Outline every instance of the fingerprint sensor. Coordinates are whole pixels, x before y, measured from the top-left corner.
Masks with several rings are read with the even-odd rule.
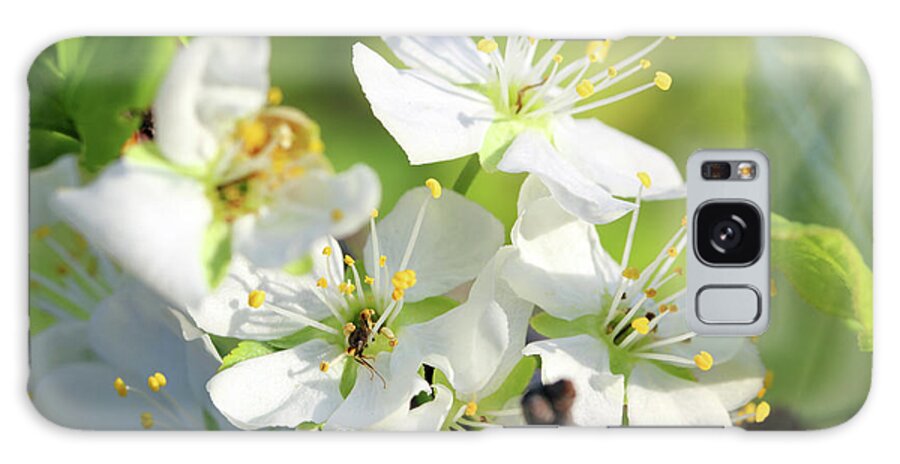
[[[697,315],[700,321],[706,324],[751,324],[758,320],[761,314],[761,298],[758,290],[750,286],[737,286],[715,285],[701,288],[697,295],[696,306]]]

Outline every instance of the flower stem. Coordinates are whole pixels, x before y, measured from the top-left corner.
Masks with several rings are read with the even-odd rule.
[[[465,196],[476,176],[480,171],[480,161],[477,153],[470,156],[468,161],[461,171],[452,187],[454,191],[464,196]]]

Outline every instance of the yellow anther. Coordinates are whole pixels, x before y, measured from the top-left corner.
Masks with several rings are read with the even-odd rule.
[[[345,335],[348,335],[356,330],[356,328],[355,324],[351,322],[346,322],[343,327],[343,331]]]
[[[158,379],[154,376],[149,376],[147,380],[147,385],[149,389],[153,392],[159,392],[162,387],[160,384]]]
[[[253,308],[257,308],[261,307],[265,300],[266,296],[266,292],[261,290],[254,290],[249,293],[248,298],[248,305]]]
[[[396,337],[392,331],[392,330],[387,327],[382,327],[379,332],[381,334],[385,336],[386,338],[391,339],[395,339]]]
[[[405,293],[404,290],[400,289],[394,289],[391,296],[393,301],[398,301],[403,298]]]
[[[344,263],[348,266],[352,266],[355,264],[355,260],[349,255],[345,255],[344,258]]]
[[[325,361],[321,361],[319,367],[320,371],[322,372],[326,372],[329,370],[330,364],[329,362]]]
[[[536,38],[534,37],[528,36],[527,39],[529,42],[529,44],[534,45],[536,42]]]
[[[328,287],[328,281],[323,277],[322,277],[318,279],[316,283],[317,287],[322,288],[324,288],[323,289]]]
[[[267,101],[269,105],[277,106],[281,104],[283,100],[283,91],[278,87],[270,87],[267,94]]]
[[[35,234],[37,238],[41,239],[45,238],[50,235],[51,231],[51,229],[47,226],[40,226],[35,230]]]
[[[167,379],[165,375],[164,374],[160,372],[156,372],[153,376],[157,381],[161,388],[166,387],[167,383]]]
[[[667,253],[669,257],[674,258],[678,256],[678,252],[677,248],[673,247],[670,247],[667,251]]]
[[[555,54],[552,59],[555,63],[560,64],[563,60],[563,56],[559,54]]]
[[[584,79],[575,87],[577,94],[583,98],[589,97],[594,94],[595,91],[594,86],[590,80]]]
[[[396,272],[392,278],[391,282],[395,289],[405,290],[410,288],[414,286],[417,282],[416,275],[415,271],[409,269]]]
[[[644,291],[644,293],[647,298],[654,298],[657,294],[657,290],[653,288],[649,288]]]
[[[225,200],[230,201],[235,201],[240,200],[243,195],[242,191],[238,185],[229,185],[221,190],[221,193]]]
[[[638,334],[644,335],[649,332],[649,326],[650,320],[646,317],[641,317],[632,321],[631,326]]]
[[[773,297],[777,296],[778,291],[775,280],[774,279],[770,279],[770,296]]]
[[[434,199],[439,199],[442,194],[442,187],[439,181],[433,178],[428,178],[425,183],[426,187],[430,190],[431,194]]]
[[[667,73],[663,71],[657,71],[655,75],[654,82],[656,86],[660,89],[664,91],[668,91],[671,87],[672,83],[672,77]]]
[[[648,69],[652,64],[650,60],[646,59],[641,59],[639,62],[640,65],[642,69]]]
[[[331,219],[333,222],[337,222],[343,219],[344,215],[343,211],[340,209],[336,208],[331,211],[330,215]]]
[[[627,279],[636,280],[640,278],[640,272],[637,268],[633,267],[628,267],[622,272],[622,276]]]
[[[331,246],[325,246],[322,251],[322,255],[326,256],[330,256],[332,254],[332,250],[333,251]]]
[[[309,144],[308,149],[311,153],[315,153],[319,154],[324,152],[325,148],[325,145],[323,141],[317,137],[310,140]]]
[[[379,257],[379,267],[384,268],[386,264],[387,257],[383,255]]]
[[[650,176],[647,172],[637,172],[637,177],[640,181],[644,188],[649,188],[652,184]]]
[[[473,401],[471,401],[466,404],[465,413],[466,416],[473,416],[477,413],[478,407],[477,403]]]
[[[377,218],[379,215],[379,211],[378,209],[374,209],[370,212],[370,216],[373,218]]]
[[[354,292],[356,288],[354,284],[343,282],[342,281],[339,285],[339,292],[348,295],[352,294]]]
[[[769,415],[771,411],[771,408],[768,402],[762,401],[757,405],[754,416],[755,423],[760,423],[766,420]]]
[[[711,354],[705,351],[701,351],[701,352],[694,356],[693,360],[696,366],[703,371],[707,371],[711,369],[714,364],[714,360]]]
[[[684,271],[682,267],[676,267],[672,270],[673,274],[680,276],[683,276]]]
[[[618,74],[618,70],[614,66],[610,66],[607,70],[607,74],[609,78],[613,78],[617,76]]]
[[[389,347],[393,348],[395,347],[399,344],[399,340],[395,338],[391,339],[389,339],[388,343]]]
[[[252,153],[258,152],[265,146],[269,138],[269,133],[267,128],[263,122],[256,120],[251,121],[243,121],[239,123],[237,129],[239,138],[242,142],[246,150]]]
[[[744,407],[739,410],[739,414],[743,416],[745,415],[749,415],[751,416],[755,415],[756,409],[757,408],[756,404],[751,402],[751,403],[746,404]]]
[[[114,388],[119,396],[123,398],[127,396],[128,391],[128,387],[124,381],[121,377],[117,377],[114,382]]]
[[[370,319],[375,315],[375,311],[374,310],[369,308],[365,308],[360,312],[360,316],[365,319]]]
[[[365,276],[364,281],[367,285],[373,285],[375,281],[374,278],[373,278],[369,276]]]
[[[687,217],[685,216],[683,216],[681,220],[681,226],[684,227],[687,225]]]
[[[679,309],[678,305],[673,303],[668,305],[668,312],[676,313]]]
[[[154,419],[152,413],[148,412],[144,412],[140,414],[140,418],[141,424],[144,429],[151,429],[154,425]]]
[[[483,38],[477,44],[477,49],[484,53],[491,53],[497,50],[498,46],[497,42],[491,39]]]
[[[758,398],[756,399],[761,399],[764,397],[767,392],[767,388],[765,387],[761,387],[756,396]]]
[[[594,62],[603,61],[607,56],[611,45],[611,41],[607,39],[602,41],[588,41],[585,52],[590,62]]]
[[[774,378],[774,374],[771,370],[767,370],[764,377],[763,384],[764,388],[770,388]]]

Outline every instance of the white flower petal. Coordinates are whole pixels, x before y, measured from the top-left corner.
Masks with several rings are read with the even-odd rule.
[[[571,413],[574,424],[582,426],[598,426],[621,425],[625,388],[624,376],[611,373],[609,367],[609,356],[607,348],[603,342],[587,335],[581,335],[573,337],[547,340],[531,343],[524,348],[523,355],[539,355],[541,359],[541,376],[543,384],[551,384],[564,379],[571,381],[574,385],[576,394]]]
[[[384,383],[379,377],[362,366],[354,366],[357,370],[356,382],[349,395],[328,420],[324,428],[328,430],[358,430],[370,427],[394,415],[401,410],[409,410],[409,401],[420,392],[429,390],[429,384],[417,375],[400,375],[391,370],[391,353],[381,352],[372,364],[379,374],[384,378]],[[356,362],[348,358],[345,362]]]
[[[122,160],[108,167],[95,182],[83,188],[62,190],[57,193],[54,206],[58,213],[70,222],[94,245],[114,258],[123,268],[139,278],[174,304],[188,304],[196,302],[206,294],[209,288],[205,267],[202,262],[202,251],[205,235],[212,219],[212,210],[201,183],[166,170],[137,165]]]
[[[627,389],[629,426],[730,426],[731,422],[728,411],[720,401],[716,393],[699,383],[682,379],[669,374],[647,362],[641,362],[634,367],[629,377]]]
[[[66,187],[75,187],[81,185],[77,157],[73,155],[65,155],[56,159],[50,165],[32,170],[29,175],[29,228],[32,230],[38,227],[55,223],[59,220],[50,207],[52,197],[58,189]]]
[[[488,386],[495,389],[503,379],[496,380],[500,365],[508,373],[518,359],[531,310],[530,304],[514,296],[504,281],[500,280],[497,275],[510,251],[505,248],[484,269],[473,286],[467,302],[429,321],[406,327],[398,335],[401,341],[394,352],[392,369],[399,375],[413,375],[422,363],[432,365],[444,373],[458,394],[465,395],[478,392]]]
[[[140,284],[132,282],[124,285],[100,304],[89,321],[89,340],[94,352],[111,366],[119,371],[126,381],[141,384],[147,376],[160,371],[170,379],[167,391],[181,397],[192,396],[189,387],[185,352],[187,345],[178,332],[164,319],[171,316],[164,301]],[[126,378],[126,373],[136,373],[140,378]]]
[[[235,256],[232,260],[228,274],[217,288],[198,305],[188,306],[186,311],[201,329],[212,334],[243,339],[269,340],[289,335],[307,326],[298,320],[289,318],[267,308],[266,304],[273,304],[315,320],[321,320],[330,315],[329,310],[316,295],[315,278],[310,275],[294,276],[280,270],[258,268],[241,256]],[[257,309],[248,305],[249,293],[255,290],[265,291],[265,304]]]
[[[673,160],[661,151],[629,135],[610,127],[595,119],[574,119],[570,117],[561,117],[554,120],[554,143],[560,154],[587,178],[605,188],[614,195],[622,197],[636,197],[641,182],[637,178],[637,172],[647,172],[651,179],[651,186],[643,192],[642,197],[646,199],[667,199],[683,197],[685,193],[685,185],[680,173]]]
[[[268,39],[260,38],[197,38],[192,40],[174,59],[167,75],[159,89],[153,107],[155,135],[154,139],[165,156],[177,164],[188,166],[203,166],[215,156],[224,137],[234,130],[234,122],[257,111],[264,105],[269,86],[268,67],[270,50]]]
[[[87,430],[138,430],[142,428],[140,414],[149,411],[158,417],[165,417],[157,410],[143,401],[138,395],[132,394],[125,398],[120,398],[113,387],[113,381],[121,374],[102,362],[68,364],[50,372],[37,383],[32,395],[32,401],[40,413],[49,420],[64,427]]]
[[[414,70],[397,70],[376,53],[364,45],[357,42],[353,48],[353,66],[365,94],[372,107],[373,112],[406,153],[411,164],[417,165],[453,159],[477,152],[481,147],[486,133],[494,118],[494,111],[489,100],[477,92],[460,87],[430,74]]]
[[[487,55],[478,51],[473,40],[464,36],[449,36],[445,37],[427,36],[390,36],[382,38],[398,58],[411,68],[429,72],[456,84],[484,84],[493,73],[488,66],[489,60]]]
[[[342,401],[339,385],[343,367],[341,363],[334,363],[327,372],[322,372],[319,367],[320,361],[328,361],[340,354],[340,349],[321,340],[313,340],[290,349],[241,362],[218,373],[206,385],[214,405],[236,426],[243,429],[254,429],[279,426],[294,427],[306,421],[320,423],[326,420]]]
[[[755,397],[763,385],[763,380],[765,376],[765,369],[755,345],[746,340],[740,349],[729,361],[721,363],[716,362],[710,371],[699,371],[695,372],[698,381],[707,388],[716,393],[726,410],[732,411],[742,407]]]
[[[326,235],[332,235],[341,238],[354,233],[367,222],[372,211],[381,201],[381,188],[377,175],[369,166],[358,164],[345,171],[335,175],[322,171],[315,171],[282,187],[274,203],[257,215],[244,216],[234,223],[234,239],[235,247],[257,265],[269,267],[281,266],[306,255],[312,243]]]
[[[38,334],[29,338],[29,357],[30,361],[29,380],[29,386],[30,390],[49,372],[61,366],[78,362],[92,361],[96,359],[89,342],[87,321],[58,322],[57,323]]]
[[[408,404],[401,406],[397,411],[381,421],[369,427],[368,430],[379,431],[439,431],[452,405],[454,397],[452,392],[442,385],[435,385],[434,400],[424,404],[410,411]]]
[[[517,214],[521,215],[529,204],[539,199],[552,196],[552,195],[549,189],[543,183],[538,176],[532,175],[528,175],[521,185],[517,202]]]
[[[498,164],[498,170],[510,173],[528,172],[539,177],[563,208],[586,221],[593,223],[610,223],[634,208],[633,204],[613,197],[605,188],[588,177],[586,172],[573,165],[554,148],[543,134],[536,131],[525,131],[516,137]]]
[[[406,292],[405,301],[412,302],[443,294],[476,276],[491,258],[503,242],[503,225],[479,205],[446,188],[439,199],[433,199],[428,189],[422,187],[410,190],[401,197],[392,211],[377,225],[381,254],[387,256],[387,267],[393,272],[398,271],[423,202],[429,201],[422,225],[406,268],[415,270],[418,282]],[[365,262],[368,275],[375,275],[377,263]],[[366,244],[364,256],[372,256],[372,242]]]
[[[595,227],[564,211],[554,199],[548,197],[533,201],[519,218],[510,234],[513,245],[517,251],[506,266],[506,277],[517,294],[540,307],[555,317],[571,320],[585,315],[598,313],[603,307],[604,295],[613,293],[620,274],[620,267],[602,248]]]

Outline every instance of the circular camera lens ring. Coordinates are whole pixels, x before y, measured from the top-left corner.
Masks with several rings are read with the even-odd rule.
[[[757,205],[744,199],[711,199],[694,208],[694,218],[692,222],[692,232],[693,252],[700,262],[707,266],[716,267],[746,267],[754,265],[762,255],[766,240],[763,236],[767,231],[766,223]],[[722,231],[726,235],[718,245],[715,230],[723,228],[723,223],[730,223],[733,231]],[[734,247],[727,247],[733,243]],[[722,247],[723,242],[726,247]]]

